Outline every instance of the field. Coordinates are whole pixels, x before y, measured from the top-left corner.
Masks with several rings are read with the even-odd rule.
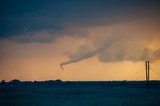
[[[159,106],[160,104],[160,88],[159,86],[160,82],[153,83],[150,88],[146,89],[143,84],[145,82],[129,82],[131,83],[123,82],[71,82],[61,82],[51,81],[49,82],[25,82],[27,83],[22,82],[14,85],[12,83],[0,86],[0,106],[118,106],[129,106],[127,105],[133,106],[137,105],[138,106],[151,106],[149,105]],[[155,85],[157,86],[152,86]]]

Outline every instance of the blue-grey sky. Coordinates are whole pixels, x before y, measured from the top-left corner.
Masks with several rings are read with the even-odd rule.
[[[143,19],[144,17],[150,19],[159,19],[160,10],[159,5],[160,5],[160,1],[158,0],[33,0],[1,0],[0,7],[0,38],[4,38],[17,35],[21,35],[25,33],[38,31],[43,30],[51,30],[54,32],[58,32],[63,30],[67,27],[69,26],[80,27],[84,27],[102,25],[108,25],[120,22],[139,19]]]

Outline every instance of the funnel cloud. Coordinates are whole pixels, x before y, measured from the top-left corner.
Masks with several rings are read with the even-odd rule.
[[[75,55],[77,56],[70,57],[70,60],[63,62],[60,64],[61,69],[64,70],[63,66],[69,64],[75,63],[80,61],[86,59],[90,58],[96,55],[98,51],[96,49],[95,51],[91,51],[86,53],[80,54]]]

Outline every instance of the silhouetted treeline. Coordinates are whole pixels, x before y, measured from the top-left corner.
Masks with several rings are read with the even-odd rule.
[[[0,82],[0,86],[41,86],[58,87],[135,87],[142,88],[146,87],[145,84],[147,83],[144,81],[125,81],[127,80],[121,81],[62,81],[58,79],[59,80],[55,80],[41,81],[22,81],[15,79],[8,82],[5,82],[5,80],[3,80]],[[160,81],[158,81],[154,80],[156,81],[151,81],[149,82],[150,88],[160,88]]]

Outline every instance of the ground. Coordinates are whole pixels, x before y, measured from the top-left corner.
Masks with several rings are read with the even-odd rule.
[[[113,86],[109,87],[103,86],[93,86],[95,85],[87,86],[82,86],[84,85],[78,86],[73,86],[75,85],[69,86],[64,86],[66,85],[60,86],[48,86],[42,85],[44,86],[37,85],[33,85],[17,86],[11,85],[13,86],[0,86],[0,106],[111,106],[136,106],[134,105],[141,106],[148,106],[152,105],[156,106],[160,105],[160,89],[158,88],[149,88],[149,89],[137,87],[119,86]]]

